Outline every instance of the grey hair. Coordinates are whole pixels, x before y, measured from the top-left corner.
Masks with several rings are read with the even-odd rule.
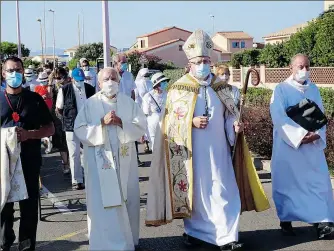
[[[101,69],[98,74],[98,80],[99,84],[102,84],[103,80],[103,73],[105,72],[109,72],[111,75],[111,72],[115,72],[117,77],[117,82],[120,82],[120,76],[118,72],[115,68],[111,67],[106,67],[102,69]]]
[[[113,55],[112,58],[112,64],[114,65],[121,61],[122,56],[123,57],[127,57],[126,56],[125,54],[115,54],[117,55]]]
[[[291,67],[292,66],[294,62],[296,59],[296,58],[301,57],[303,57],[307,59],[310,65],[310,61],[308,57],[308,56],[302,53],[299,53],[295,55],[291,58],[290,63]]]

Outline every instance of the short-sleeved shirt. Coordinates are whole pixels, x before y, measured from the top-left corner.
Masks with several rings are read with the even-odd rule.
[[[126,71],[124,72],[123,73],[120,81],[119,92],[120,92],[128,96],[128,97],[132,97],[131,96],[132,91],[136,89],[136,85],[134,81],[133,74],[127,71]]]
[[[17,123],[12,118],[12,110],[9,105],[5,97],[5,93],[0,91],[1,115],[1,128],[15,127],[13,126],[21,127],[26,130],[37,130],[46,125],[50,124],[53,120],[50,112],[42,97],[36,93],[28,90],[23,89],[21,93],[16,95],[8,94],[8,97],[14,109],[18,108],[17,112],[19,113],[20,119]],[[41,139],[30,139],[26,141],[21,143],[21,155],[22,161],[30,163],[34,165],[41,165]],[[21,105],[17,106],[20,100]]]

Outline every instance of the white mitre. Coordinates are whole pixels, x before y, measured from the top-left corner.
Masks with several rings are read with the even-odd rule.
[[[191,34],[183,46],[183,49],[188,59],[189,60],[196,57],[201,57],[205,56],[210,57],[214,46],[213,42],[209,35],[202,30],[197,30]]]

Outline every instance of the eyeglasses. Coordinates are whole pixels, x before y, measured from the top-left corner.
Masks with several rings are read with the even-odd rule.
[[[22,72],[22,68],[17,68],[15,69],[6,69],[5,71],[9,73],[18,72]]]

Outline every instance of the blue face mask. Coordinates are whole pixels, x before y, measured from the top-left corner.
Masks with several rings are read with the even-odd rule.
[[[122,63],[121,68],[120,68],[122,72],[123,70],[123,72],[127,71],[128,66],[127,63]]]
[[[11,73],[7,72],[6,73],[6,83],[11,87],[15,89],[16,88],[20,87],[22,83],[23,76],[24,75],[18,72],[15,71]]]
[[[201,63],[200,65],[196,65],[195,68],[194,76],[200,80],[204,80],[210,73],[211,71],[210,66],[209,64],[205,64]]]
[[[48,81],[45,81],[41,82],[41,85],[46,86],[48,83]]]
[[[160,83],[160,88],[165,91],[167,88],[167,83],[168,82],[164,81]]]

